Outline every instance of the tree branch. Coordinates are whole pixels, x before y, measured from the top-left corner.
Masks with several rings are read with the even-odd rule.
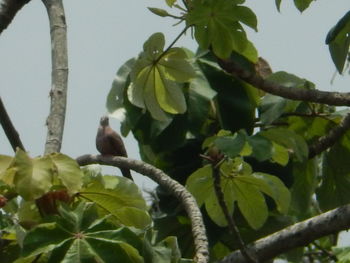
[[[25,149],[21,141],[18,133],[13,125],[9,116],[2,101],[1,96],[0,98],[0,122],[9,141],[15,153],[16,151],[17,146],[18,147],[25,151]]]
[[[348,113],[343,119],[339,125],[330,130],[328,134],[319,138],[314,144],[309,147],[309,158],[311,159],[320,153],[324,151],[336,143],[350,128],[350,113]]]
[[[310,102],[321,103],[330,105],[341,106],[350,106],[350,93],[330,92],[326,91],[322,91],[315,89],[310,90],[306,89],[300,89],[289,87],[283,86],[267,80],[260,76],[256,72],[252,72],[243,68],[237,63],[233,60],[217,58],[219,66],[223,69],[228,73],[241,79],[255,87],[269,93],[286,98],[293,100],[297,100]]]
[[[0,0],[0,34],[5,30],[12,21],[17,12],[26,4],[31,0]]]
[[[196,253],[195,258],[196,262],[201,263],[207,263],[209,259],[208,244],[205,227],[200,210],[194,198],[186,189],[186,188],[168,176],[160,170],[149,164],[139,161],[123,157],[95,155],[83,155],[76,159],[79,165],[81,166],[98,163],[99,164],[114,166],[120,168],[127,168],[135,171],[150,178],[166,189],[179,199],[183,205],[192,223],[192,232],[194,239],[195,249]]]
[[[346,205],[335,209],[301,222],[295,224],[254,242],[248,246],[249,250],[254,251],[260,263],[274,258],[280,254],[286,252],[291,249],[304,246],[315,240],[328,235],[350,228],[350,205]],[[247,261],[240,251],[235,251],[217,263],[246,263]]]
[[[59,152],[61,147],[64,127],[66,107],[67,88],[68,76],[68,66],[67,43],[67,39],[65,15],[62,0],[42,0],[47,10],[50,23],[51,42],[52,52],[52,84],[50,93],[51,101],[50,113],[47,120],[48,130],[45,147],[45,155],[54,152]]]

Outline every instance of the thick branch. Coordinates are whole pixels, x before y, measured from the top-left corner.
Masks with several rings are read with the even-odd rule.
[[[315,240],[328,235],[350,228],[350,205],[346,205],[338,208],[293,225],[266,237],[256,241],[248,246],[249,250],[255,251],[255,254],[260,262],[263,262],[269,259],[273,259],[280,254],[295,248],[304,246]],[[240,251],[235,251],[217,263],[246,263],[247,261]]]
[[[193,196],[187,191],[185,187],[180,184],[155,167],[144,162],[130,159],[125,157],[93,155],[85,155],[77,158],[77,162],[82,166],[95,163],[123,168],[127,168],[135,171],[150,178],[166,189],[179,199],[183,205],[192,223],[192,232],[194,239],[196,253],[195,258],[197,263],[207,263],[209,259],[208,244],[205,227],[200,210]]]
[[[324,136],[319,138],[316,143],[315,143],[309,147],[309,157],[310,159],[329,148],[330,147],[338,141],[350,128],[350,113],[348,113],[344,118],[339,125],[330,130],[328,134]]]
[[[313,89],[313,90],[293,88],[280,85],[270,81],[266,80],[254,72],[252,72],[241,67],[239,64],[232,60],[226,60],[218,58],[218,62],[221,68],[225,70],[226,72],[243,80],[257,88],[269,93],[289,99],[296,100],[319,103],[338,106],[350,106],[350,93],[330,92]]]
[[[9,141],[15,153],[16,151],[17,146],[18,147],[25,151],[25,149],[21,141],[18,133],[13,125],[9,116],[2,101],[1,96],[0,98],[0,122]]]
[[[66,104],[68,73],[67,39],[65,16],[62,0],[42,0],[46,7],[50,23],[51,42],[52,52],[52,84],[50,93],[51,101],[50,113],[47,120],[48,130],[45,147],[45,155],[54,152],[59,152],[61,147],[64,127]]]
[[[0,0],[0,34],[5,30],[12,21],[17,12],[26,4],[31,0]]]

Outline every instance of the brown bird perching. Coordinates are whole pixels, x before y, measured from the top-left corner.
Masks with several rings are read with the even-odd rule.
[[[99,126],[96,138],[96,147],[99,152],[103,155],[109,155],[127,157],[127,153],[124,144],[120,135],[109,126],[109,121],[108,116],[103,116],[100,120],[100,126]],[[123,176],[133,180],[129,169],[125,168],[120,168],[121,172],[122,172]]]

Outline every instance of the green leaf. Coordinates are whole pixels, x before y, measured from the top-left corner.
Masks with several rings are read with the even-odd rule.
[[[291,197],[290,193],[288,189],[278,177],[263,173],[256,172],[249,176],[240,176],[235,179],[249,184],[253,185],[262,192],[266,194],[272,198],[276,202],[278,211],[284,214],[286,214],[289,208]]]
[[[166,17],[170,15],[169,14],[166,10],[158,8],[150,7],[147,8],[153,13],[157,15],[162,17]]]
[[[350,43],[350,35],[349,37],[350,29],[350,12],[349,10],[338,22],[329,32],[326,39],[326,44],[328,44],[332,59],[340,75],[342,72],[348,55]]]
[[[337,262],[340,263],[349,263],[350,261],[350,247],[332,247],[332,251],[337,258]]]
[[[272,142],[268,139],[258,134],[250,137],[247,137],[247,140],[253,151],[251,155],[253,157],[259,161],[261,162],[270,159],[272,156]]]
[[[43,224],[37,226],[28,232],[24,240],[23,247],[23,256],[34,256],[43,253],[49,253],[49,262],[96,262],[111,262],[142,263],[144,262],[138,251],[142,249],[141,242],[136,234],[125,228],[114,229],[116,227],[108,223],[103,218],[96,220],[98,215],[91,204],[81,203],[72,211],[67,208],[60,208],[61,217],[56,217],[56,222]],[[91,219],[86,222],[86,218]]]
[[[236,6],[234,10],[234,16],[241,22],[252,28],[256,31],[257,31],[257,18],[255,14],[250,8],[243,6]]]
[[[233,158],[239,155],[243,149],[245,145],[246,141],[246,135],[240,132],[239,133],[235,133],[233,136],[229,136],[219,137],[215,139],[214,143],[218,148],[218,149],[231,158]]]
[[[212,191],[213,185],[212,170],[211,165],[207,165],[205,166],[200,168],[189,176],[186,182],[186,187],[193,195],[196,199],[198,206],[201,206],[208,197],[208,192]]]
[[[265,223],[268,216],[268,209],[266,205],[265,200],[263,196],[256,186],[246,182],[239,180],[234,180],[234,183],[232,185],[232,189],[237,200],[238,207],[250,226],[255,229],[258,229]]]
[[[127,61],[119,68],[113,81],[111,89],[108,94],[106,103],[106,107],[111,116],[115,117],[121,121],[125,118],[124,97],[124,93],[128,85],[129,81],[129,77],[132,69],[135,63],[135,57]]]
[[[325,153],[322,165],[322,179],[321,184],[319,188],[316,192],[319,203],[322,210],[329,210],[342,205],[346,204],[350,202],[350,197],[348,193],[350,186],[350,164],[349,160],[350,152],[350,136],[348,132],[347,134],[340,139],[329,151],[330,152]]]
[[[302,12],[309,7],[312,1],[315,1],[313,0],[294,0],[294,3],[296,7],[297,7],[300,12]]]
[[[146,228],[151,222],[150,216],[147,212],[147,207],[141,193],[135,184],[129,180],[121,177],[109,176],[103,176],[104,184],[103,186],[99,181],[95,181],[86,188],[81,191],[80,195],[88,200],[94,201],[99,206],[114,216],[123,224],[129,226],[134,226],[138,228]]]
[[[214,189],[213,185],[210,190],[206,192],[207,196],[207,198],[205,201],[205,206],[209,216],[218,226],[224,227],[228,225],[227,219],[226,218],[218,201],[217,196],[214,190]],[[231,180],[226,180],[222,176],[221,185],[221,189],[224,196],[224,200],[229,214],[232,215],[234,210],[235,193],[232,191],[233,187],[233,181]]]
[[[4,155],[0,155],[0,177],[1,179],[1,174],[8,168],[9,168],[10,165],[13,159],[13,157]]]
[[[276,7],[279,12],[280,12],[281,1],[283,0],[275,0]]]
[[[18,149],[16,153],[14,161],[12,166],[16,171],[14,179],[14,183],[16,191],[27,201],[37,199],[45,193],[49,191],[53,183],[53,163],[50,157],[46,156],[42,157],[38,157],[33,159],[28,156],[27,153],[19,149]]]
[[[286,148],[295,155],[298,161],[302,162],[308,158],[308,146],[303,138],[292,131],[288,129],[280,128],[273,128],[259,133],[259,135],[263,136],[274,142],[283,146]]]
[[[184,95],[180,84],[188,81],[195,76],[195,72],[192,66],[187,61],[187,55],[181,48],[172,48],[164,53],[163,52],[165,42],[163,33],[155,33],[144,43],[144,50],[136,61],[131,74],[131,79],[132,83],[129,88],[128,97],[131,103],[135,106],[148,109],[154,119],[165,121],[169,119],[165,112],[175,114],[184,113],[187,109]]]
[[[272,155],[272,160],[277,163],[283,166],[287,165],[289,161],[289,155],[288,150],[284,147],[278,144],[273,142]]]
[[[208,49],[210,45],[216,55],[221,58],[228,58],[233,50],[234,46],[239,47],[239,50],[244,49],[247,41],[244,31],[238,21],[240,20],[250,26],[256,29],[256,19],[254,14],[247,7],[238,6],[234,1],[222,0],[218,0],[214,1],[194,1],[193,7],[189,12],[186,18],[187,25],[194,25],[195,31],[195,37],[201,49]]]
[[[165,0],[168,6],[171,7],[172,7],[177,0]]]
[[[300,219],[306,219],[308,216],[308,211],[310,210],[312,201],[318,182],[317,178],[318,172],[317,165],[317,161],[314,157],[314,159],[303,162],[297,162],[293,163],[293,171],[294,181],[291,190],[292,198],[291,209],[293,213],[300,217]]]
[[[66,155],[59,153],[54,153],[50,155],[50,156],[57,170],[57,175],[60,180],[70,193],[72,194],[76,193],[81,189],[82,185],[83,172],[81,171],[80,167],[75,160]]]

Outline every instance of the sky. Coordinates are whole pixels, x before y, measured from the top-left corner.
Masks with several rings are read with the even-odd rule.
[[[164,32],[168,45],[182,31],[182,26],[173,27],[174,20],[153,15],[146,7],[167,8],[163,0],[132,0],[124,1],[106,0],[102,1],[84,0],[64,1],[68,29],[69,79],[67,113],[62,147],[61,151],[75,158],[83,154],[96,154],[95,138],[100,116],[106,112],[105,105],[106,98],[116,71],[128,59],[135,56],[141,51],[143,43],[153,32]],[[20,135],[25,147],[33,157],[43,154],[47,130],[45,124],[49,111],[49,97],[51,69],[49,26],[46,11],[41,1],[33,0],[18,13],[13,22],[0,36],[0,94],[11,118]],[[335,68],[332,62],[325,41],[326,34],[349,9],[349,0],[319,0],[312,3],[311,7],[301,14],[289,0],[282,1],[281,14],[275,9],[275,0],[246,0],[247,5],[257,14],[259,32],[247,29],[249,37],[256,46],[261,56],[268,60],[274,72],[283,70],[305,78],[315,83],[318,89],[327,90],[348,91],[349,75],[337,76],[334,84],[330,84]],[[125,140],[126,147],[131,158],[140,159],[136,142],[130,134]],[[0,154],[14,155],[2,130],[0,128]],[[195,41],[188,35],[180,39],[177,46],[184,46],[193,50],[197,49]],[[141,176],[136,176],[136,181],[141,188],[153,185]],[[119,131],[118,120],[111,120],[111,126]]]

